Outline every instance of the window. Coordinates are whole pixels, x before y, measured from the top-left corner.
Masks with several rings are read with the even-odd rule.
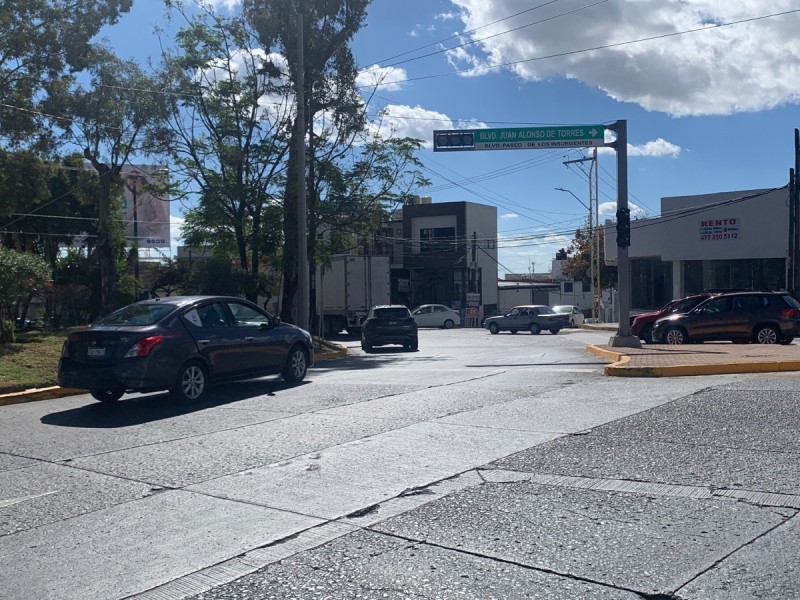
[[[269,324],[269,318],[265,315],[249,306],[235,302],[228,302],[228,307],[233,315],[237,326],[259,326],[263,324]]]
[[[424,228],[420,229],[420,253],[441,252],[455,252],[456,248],[455,231],[455,227],[442,227],[438,228]]]

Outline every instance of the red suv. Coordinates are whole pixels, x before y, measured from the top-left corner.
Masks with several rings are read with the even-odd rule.
[[[671,314],[681,313],[685,313],[691,310],[701,302],[711,297],[713,294],[709,292],[702,293],[672,300],[656,312],[645,313],[638,315],[632,320],[630,330],[631,334],[638,337],[645,343],[655,343],[653,332],[654,325],[657,320]]]

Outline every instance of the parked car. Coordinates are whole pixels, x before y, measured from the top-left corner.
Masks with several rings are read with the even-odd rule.
[[[311,335],[301,328],[282,322],[253,303],[238,298],[219,296],[178,296],[147,300],[128,305],[99,320],[90,327],[71,333],[64,343],[59,363],[58,380],[60,386],[87,389],[93,397],[104,402],[117,400],[126,392],[144,392],[167,390],[180,399],[196,402],[205,394],[209,385],[220,381],[280,374],[287,382],[297,383],[304,379],[308,367],[313,366],[313,349]]]
[[[787,292],[743,292],[721,294],[710,297],[686,313],[676,313],[660,319],[655,324],[653,338],[668,344],[680,344],[692,342],[728,340],[738,342],[750,342],[764,344],[790,344],[800,331],[800,303]]]
[[[438,327],[448,329],[460,324],[460,316],[458,312],[449,307],[439,304],[425,304],[414,309],[411,313],[418,327]]]
[[[557,305],[553,307],[553,311],[560,314],[565,314],[569,316],[569,327],[579,327],[584,323],[585,319],[583,312],[578,306],[570,305]]]
[[[418,350],[418,330],[417,323],[407,307],[403,305],[379,305],[371,308],[361,327],[361,348],[369,353],[376,346],[393,345],[391,344],[401,345],[407,350],[414,351]]]
[[[569,326],[569,316],[565,314],[557,314],[550,306],[538,305],[525,305],[514,307],[503,315],[486,318],[482,326],[493,334],[497,334],[501,331],[510,331],[513,335],[520,331],[526,330],[535,335],[546,329],[552,334],[557,334],[560,330]]]
[[[706,292],[698,294],[692,295],[677,299],[673,299],[657,311],[644,313],[637,315],[631,319],[630,334],[636,336],[646,343],[655,343],[653,336],[653,329],[656,321],[671,314],[687,312],[696,306],[701,302],[711,297],[711,293]]]

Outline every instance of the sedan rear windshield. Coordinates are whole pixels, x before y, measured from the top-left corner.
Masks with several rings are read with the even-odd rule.
[[[177,308],[173,305],[169,304],[134,304],[123,308],[95,322],[94,326],[145,326],[152,325],[158,322]]]
[[[374,312],[374,316],[379,319],[397,319],[408,318],[410,315],[408,309],[402,308],[384,308],[380,309],[376,309]]]

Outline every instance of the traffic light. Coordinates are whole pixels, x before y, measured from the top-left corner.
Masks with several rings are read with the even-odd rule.
[[[617,222],[616,226],[617,232],[617,246],[621,248],[626,248],[630,246],[630,208],[621,208],[616,211]]]
[[[449,131],[439,130],[434,132],[434,151],[447,151],[470,150],[474,150],[474,131]]]

